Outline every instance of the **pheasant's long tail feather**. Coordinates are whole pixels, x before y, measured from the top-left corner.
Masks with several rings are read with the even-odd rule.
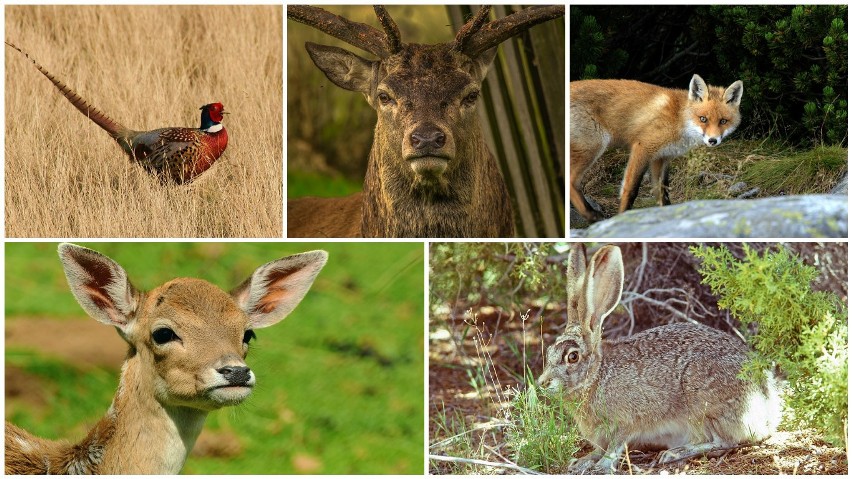
[[[73,106],[115,138],[119,139],[127,135],[131,131],[124,126],[114,120],[98,109],[92,106],[73,90],[55,77],[26,53],[18,47],[6,40],[6,44],[26,56],[44,76],[48,78],[54,85]]]

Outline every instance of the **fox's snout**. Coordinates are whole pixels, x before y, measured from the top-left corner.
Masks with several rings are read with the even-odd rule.
[[[722,138],[721,136],[717,136],[709,137],[705,135],[703,142],[709,147],[713,147],[717,146],[722,142]]]

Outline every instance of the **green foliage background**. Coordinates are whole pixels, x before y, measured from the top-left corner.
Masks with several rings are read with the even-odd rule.
[[[297,473],[293,459],[306,456],[317,460],[316,474],[420,474],[423,470],[423,247],[421,243],[326,243],[84,243],[121,263],[136,286],[145,290],[178,276],[201,277],[227,290],[239,284],[259,265],[283,256],[313,249],[326,249],[331,257],[302,303],[289,317],[274,327],[260,330],[247,360],[258,376],[258,387],[245,404],[211,413],[204,428],[236,434],[244,450],[233,458],[190,457],[183,472],[204,474]],[[39,377],[46,388],[44,408],[6,402],[6,419],[43,437],[76,439],[107,410],[118,382],[119,363],[109,370],[86,369],[34,352],[14,348],[6,350],[6,363]],[[68,290],[54,243],[6,243],[6,321],[26,321],[28,317],[81,318],[85,315]],[[52,331],[32,331],[41,336]]]
[[[764,5],[706,6],[572,6],[570,10],[571,32],[571,80],[591,78],[628,78],[681,89],[687,88],[692,74],[698,73],[709,83],[725,87],[737,79],[743,80],[745,89],[742,106],[744,121],[740,129],[748,136],[759,138],[769,135],[796,145],[847,144],[848,90],[848,5],[808,5],[802,6]]]
[[[704,280],[719,297],[719,306],[729,310],[739,320],[753,350],[753,357],[745,372],[758,377],[776,363],[787,376],[791,392],[785,404],[792,411],[795,422],[816,428],[826,434],[826,438],[838,446],[844,444],[848,405],[848,312],[837,296],[830,293],[812,291],[811,284],[818,275],[817,268],[806,265],[785,249],[761,254],[744,244],[745,258],[737,260],[727,248],[695,247],[692,252],[703,261],[700,268]],[[756,325],[756,334],[748,331]]]

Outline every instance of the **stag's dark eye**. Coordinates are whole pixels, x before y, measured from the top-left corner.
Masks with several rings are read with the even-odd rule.
[[[393,100],[388,94],[384,92],[379,92],[378,97],[379,101],[384,105],[390,104]]]
[[[252,339],[256,339],[256,335],[253,330],[246,330],[244,334],[243,343],[245,344],[249,344],[249,343]]]
[[[576,351],[570,351],[565,357],[566,361],[569,363],[576,363],[579,359],[579,353]]]
[[[463,99],[464,103],[468,104],[472,104],[476,102],[479,96],[479,91],[475,91],[470,93]]]
[[[152,333],[152,338],[156,344],[161,345],[180,339],[172,329],[168,328],[159,328]]]

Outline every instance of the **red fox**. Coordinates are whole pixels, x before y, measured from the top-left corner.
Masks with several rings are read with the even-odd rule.
[[[660,206],[669,205],[667,165],[670,159],[680,156],[699,145],[716,146],[738,126],[741,120],[739,107],[743,92],[743,82],[738,80],[727,88],[708,86],[697,73],[691,79],[688,91],[666,88],[631,80],[586,80],[570,82],[570,108],[571,122],[570,145],[570,198],[572,204],[584,218],[591,222],[603,219],[603,214],[589,203],[583,193],[583,174],[610,147],[623,146],[631,148],[621,188],[619,214],[631,208],[645,173],[650,165],[653,188]]]

